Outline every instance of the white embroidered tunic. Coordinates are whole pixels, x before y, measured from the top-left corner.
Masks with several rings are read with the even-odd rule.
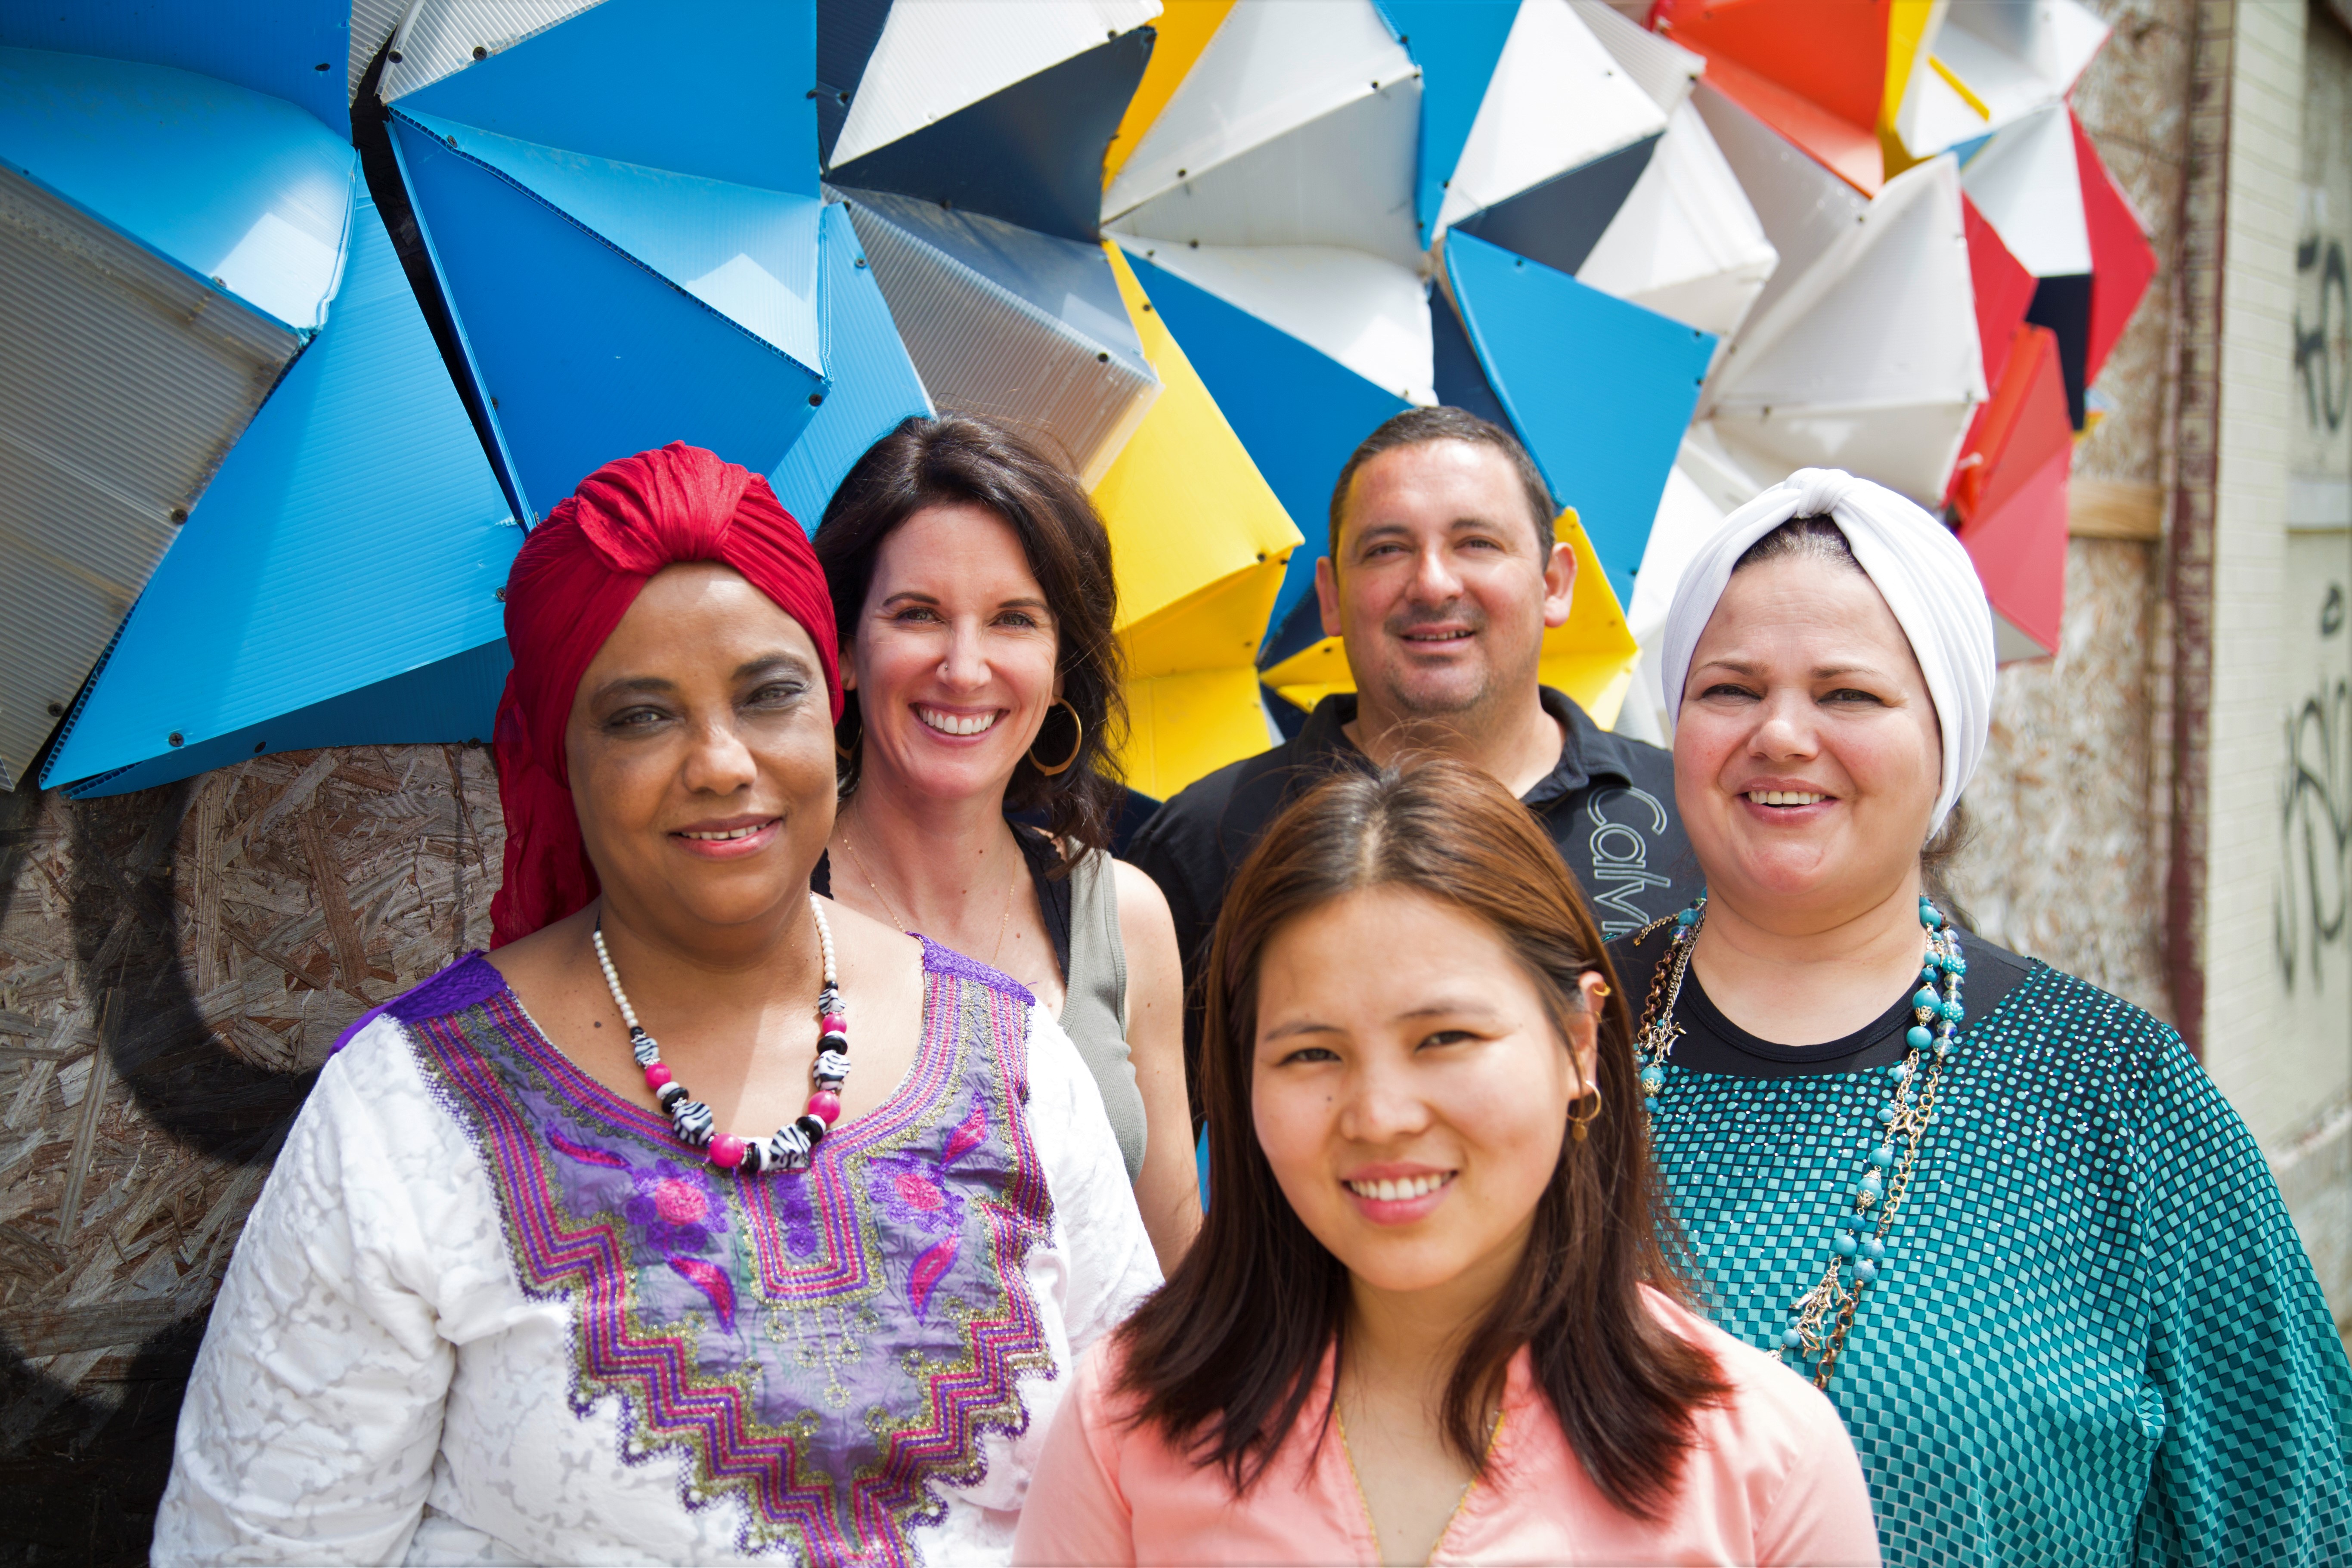
[[[1118,1322],[1160,1278],[1118,1151],[1085,1065],[1057,1026],[1014,982],[927,942],[922,1042],[907,1079],[885,1104],[824,1140],[810,1171],[737,1180],[677,1145],[665,1119],[613,1095],[543,1037],[490,964],[474,956],[388,1005],[326,1068],[253,1212],[222,1289],[186,1399],[153,1548],[155,1562],[643,1563],[709,1561],[1003,1563],[1034,1461],[1077,1355]]]

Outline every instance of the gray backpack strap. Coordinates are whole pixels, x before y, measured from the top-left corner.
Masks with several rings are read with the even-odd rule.
[[[1066,978],[1066,996],[1059,1020],[1095,1079],[1110,1124],[1121,1151],[1131,1182],[1139,1174],[1145,1150],[1145,1113],[1127,1041],[1128,973],[1118,920],[1114,861],[1106,854],[1086,851],[1073,865],[1068,875],[1071,901],[1070,962]]]

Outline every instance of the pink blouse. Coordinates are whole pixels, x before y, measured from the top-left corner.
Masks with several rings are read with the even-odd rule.
[[[1663,1522],[1643,1522],[1613,1508],[1591,1484],[1533,1378],[1525,1349],[1510,1363],[1502,1418],[1483,1476],[1472,1484],[1430,1558],[1433,1563],[1747,1564],[1871,1565],[1881,1561],[1865,1480],[1841,1420],[1827,1399],[1794,1372],[1654,1293],[1650,1303],[1663,1321],[1713,1353],[1732,1390],[1725,1404],[1696,1412],[1697,1440],[1687,1459],[1680,1496]],[[1015,1564],[1378,1564],[1381,1560],[1367,1510],[1336,1428],[1316,1447],[1314,1420],[1304,1418],[1255,1486],[1237,1500],[1220,1468],[1195,1467],[1154,1428],[1123,1424],[1109,1394],[1118,1342],[1107,1337],[1088,1352],[1047,1436],[1017,1531]],[[1327,1353],[1307,1412],[1324,1408],[1333,1363]]]

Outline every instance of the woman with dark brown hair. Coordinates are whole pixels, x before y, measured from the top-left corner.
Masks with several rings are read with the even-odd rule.
[[[1163,1289],[1087,1358],[1048,1436],[1015,1542],[1018,1563],[1508,1562],[1874,1563],[1879,1560],[1867,1495],[1852,1447],[1829,1403],[1791,1372],[1696,1318],[1663,1249],[1624,1001],[1613,994],[1601,937],[1552,845],[1522,806],[1482,771],[1430,761],[1399,773],[1332,779],[1285,811],[1244,864],[1226,900],[1209,966],[1203,1080],[1214,1200],[1199,1239]]]
[[[898,930],[917,931],[1019,980],[1071,1037],[1092,1071],[1162,1268],[1173,1267],[1200,1221],[1182,1058],[1181,968],[1168,904],[1150,878],[1108,854],[1110,827],[1123,797],[1113,758],[1126,727],[1109,537],[1079,483],[1018,437],[979,419],[912,417],[867,450],[834,495],[814,541],[838,618],[845,710],[835,731],[842,804],[814,888]],[[1043,819],[1043,828],[1012,821],[1012,812]]]

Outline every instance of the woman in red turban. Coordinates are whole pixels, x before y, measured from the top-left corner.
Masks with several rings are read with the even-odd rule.
[[[794,1561],[1004,1561],[1033,1459],[1073,1360],[1158,1280],[1118,1150],[1085,1064],[1050,1016],[1003,976],[808,892],[835,815],[834,722],[841,710],[834,615],[808,540],[761,479],[705,451],[677,444],[600,468],[524,544],[506,596],[512,672],[496,730],[508,840],[492,956],[473,955],[362,1021],[324,1071],[247,1226],[197,1365],[156,1539],[156,1558],[697,1560],[783,1546]]]

